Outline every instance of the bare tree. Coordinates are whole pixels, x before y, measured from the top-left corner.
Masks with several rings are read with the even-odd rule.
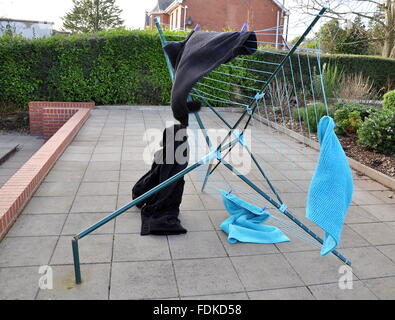
[[[298,9],[307,14],[315,14],[322,9],[323,6],[329,3],[329,7],[325,15],[327,17],[343,20],[348,20],[350,16],[354,15],[368,20],[372,24],[379,26],[382,31],[382,36],[368,40],[373,41],[383,41],[382,57],[388,57],[395,58],[395,0],[334,0],[330,1],[322,0],[293,0],[296,4],[294,9]]]

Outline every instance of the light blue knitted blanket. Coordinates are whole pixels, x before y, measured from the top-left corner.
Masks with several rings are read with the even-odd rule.
[[[228,241],[231,243],[241,242],[258,243],[276,243],[289,241],[289,238],[280,230],[274,226],[263,225],[262,223],[267,220],[270,216],[268,212],[233,195],[220,189],[225,208],[231,216],[220,224],[220,229],[228,234]]]
[[[328,116],[324,116],[320,121],[318,127],[318,137],[320,145],[320,153],[317,167],[309,187],[306,210],[306,217],[323,229],[325,232],[324,243],[321,249],[321,255],[325,256],[337,247],[340,242],[342,228],[347,211],[352,199],[353,187],[352,173],[347,158],[337,137],[334,131],[335,124],[332,118]]]

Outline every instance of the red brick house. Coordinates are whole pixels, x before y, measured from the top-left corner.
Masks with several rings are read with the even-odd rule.
[[[289,12],[279,0],[159,0],[154,9],[147,13],[146,22],[147,26],[154,28],[154,18],[158,17],[162,25],[168,26],[172,30],[178,30],[193,29],[197,24],[201,24],[201,30],[217,31],[234,30],[240,30],[244,23],[248,22],[248,30],[260,30],[275,27],[280,27],[269,34],[265,36],[259,36],[260,40],[271,42],[279,42],[280,37],[287,38],[287,25]]]

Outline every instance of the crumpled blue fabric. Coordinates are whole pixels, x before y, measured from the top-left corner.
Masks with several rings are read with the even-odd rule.
[[[241,242],[258,243],[276,243],[290,241],[289,239],[281,230],[274,226],[263,225],[262,223],[270,217],[270,214],[262,209],[239,198],[224,190],[220,190],[225,207],[231,216],[220,224],[220,229],[228,234],[228,241],[231,243]]]
[[[323,257],[335,249],[340,242],[342,228],[346,214],[352,199],[353,187],[352,173],[347,158],[337,137],[334,131],[335,124],[332,118],[328,116],[324,116],[320,121],[318,127],[318,137],[320,145],[320,152],[318,164],[309,187],[306,209],[306,217],[316,224],[325,231],[324,242],[320,252]]]

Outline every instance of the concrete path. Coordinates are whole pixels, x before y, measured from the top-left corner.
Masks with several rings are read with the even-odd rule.
[[[6,134],[2,133],[0,136],[0,150],[3,150],[7,152],[12,148],[18,145],[20,146],[19,150],[8,157],[6,161],[0,164],[0,187],[21,167],[45,142],[44,140],[39,138],[24,134]]]
[[[179,236],[140,236],[139,209],[133,208],[80,241],[80,253],[83,283],[75,286],[72,261],[71,242],[72,236],[131,200],[131,187],[150,166],[141,159],[148,144],[143,139],[144,130],[155,128],[163,130],[165,122],[172,119],[169,108],[131,108],[101,107],[93,110],[90,118],[50,172],[7,236],[0,244],[0,299],[395,299],[395,199],[389,197],[393,192],[366,177],[355,174],[355,191],[352,205],[348,214],[339,251],[353,261],[353,289],[339,289],[342,263],[334,256],[321,257],[317,249],[295,238],[291,242],[273,245],[255,244],[230,244],[218,226],[228,216],[219,200],[199,192],[199,180],[195,172],[187,176],[180,220],[189,233]],[[298,218],[311,225],[304,217],[304,206],[308,185],[315,166],[318,153],[310,149],[305,150],[285,137],[259,139],[257,127],[253,131],[252,149],[291,210]],[[39,267],[47,265],[52,267],[53,289],[39,289],[39,282],[45,271]],[[223,127],[217,119],[207,111],[201,113],[208,128]],[[226,169],[220,168],[217,174],[231,185],[241,184]],[[255,167],[248,175],[257,184],[264,185]],[[233,113],[224,113],[229,121],[234,121],[240,115]]]

